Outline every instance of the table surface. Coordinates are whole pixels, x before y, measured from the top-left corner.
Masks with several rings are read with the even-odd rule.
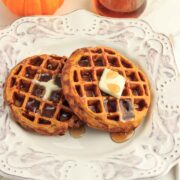
[[[180,17],[180,1],[178,0],[148,0],[147,2],[147,6],[145,11],[140,17],[148,22],[156,32],[160,32],[166,34],[170,39],[171,40],[174,47],[174,51],[177,63],[179,68],[180,68],[180,50],[177,48],[180,47],[180,25],[179,21]],[[65,14],[74,10],[77,9],[83,8],[84,9],[91,10],[91,4],[90,0],[65,0],[65,1],[62,7],[57,10],[56,15],[60,15]],[[18,17],[14,15],[6,8],[2,2],[2,0],[0,0],[0,29],[2,29],[7,26],[9,25],[18,18]],[[179,172],[179,168],[175,165],[166,176],[161,178],[161,180],[180,180],[177,176]],[[5,178],[0,176],[0,180],[8,180]]]

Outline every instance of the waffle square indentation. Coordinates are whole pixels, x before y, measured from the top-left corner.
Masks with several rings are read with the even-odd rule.
[[[89,101],[88,102],[88,106],[91,111],[95,113],[101,113],[102,112],[102,108],[99,100],[91,100]]]

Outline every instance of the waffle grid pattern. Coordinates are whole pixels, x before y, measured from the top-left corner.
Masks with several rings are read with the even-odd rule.
[[[74,52],[70,58],[72,63],[74,61],[76,62],[70,66],[72,67],[65,66],[63,74],[67,74],[67,72],[72,70],[73,76],[73,82],[70,82],[76,90],[76,95],[74,96],[79,96],[80,99],[85,99],[84,103],[86,107],[84,109],[94,114],[93,120],[95,120],[97,116],[103,117],[103,121],[108,121],[107,123],[112,120],[116,123],[123,122],[127,122],[141,116],[142,118],[146,113],[150,103],[150,92],[148,83],[145,76],[143,72],[137,68],[134,64],[125,58],[115,51],[109,49],[97,47],[98,48],[86,48],[79,50],[79,54],[77,53],[78,51]],[[105,68],[108,68],[117,72],[126,78],[126,83],[125,88],[122,95],[120,99],[115,98],[101,91],[98,86],[100,78]],[[64,82],[63,86],[68,84],[64,77]],[[82,118],[80,114],[76,113],[80,118]],[[68,100],[68,96],[64,91],[65,95]]]
[[[44,126],[49,126],[49,131],[52,126],[59,126],[59,128],[67,128],[69,122],[78,119],[72,112],[68,104],[63,95],[61,84],[61,79],[60,75],[66,59],[65,57],[43,55],[40,56],[35,56],[27,59],[23,61],[12,70],[11,75],[7,78],[9,79],[9,83],[6,88],[10,92],[11,96],[10,98],[11,102],[11,106],[15,106],[15,109],[20,112],[23,117],[27,120],[27,125],[30,124],[35,127]],[[55,83],[61,89],[52,92],[50,98],[47,100],[43,100],[43,95],[45,91],[44,87],[36,83],[35,80],[47,82],[53,78]],[[69,126],[73,126],[72,124]]]

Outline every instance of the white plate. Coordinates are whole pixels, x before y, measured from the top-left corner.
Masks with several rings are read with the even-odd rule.
[[[96,16],[84,10],[79,10],[65,16],[39,17],[28,17],[20,19],[15,22],[7,29],[0,32],[0,120],[0,170],[3,175],[10,175],[16,177],[47,180],[84,180],[120,180],[158,177],[162,175],[177,162],[180,152],[180,98],[179,94],[180,84],[180,79],[178,76],[177,67],[175,63],[171,45],[167,37],[162,34],[155,33],[147,23],[141,20],[133,19],[113,19]],[[69,55],[75,49],[86,46],[96,46],[99,45],[104,45],[113,47],[136,62],[148,75],[151,85],[151,89],[153,97],[150,112],[143,124],[136,132],[134,137],[125,143],[119,144],[114,143],[109,137],[108,133],[103,133],[92,129],[88,129],[85,135],[79,139],[75,139],[68,135],[63,136],[51,137],[41,136],[27,132],[17,125],[11,118],[9,114],[8,109],[3,102],[3,84],[5,81],[5,77],[11,68],[25,57],[35,54],[48,53],[62,55]]]

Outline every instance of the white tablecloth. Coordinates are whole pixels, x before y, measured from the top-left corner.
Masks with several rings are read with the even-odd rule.
[[[148,22],[156,32],[160,32],[165,34],[170,37],[170,39],[172,42],[174,47],[174,51],[177,63],[180,69],[180,0],[147,0],[147,6],[145,11],[140,17]],[[89,10],[91,10],[91,0],[65,0],[65,2],[63,5],[56,13],[58,15],[64,14],[72,11],[76,9],[83,8]],[[2,0],[0,0],[0,29],[7,26],[12,22],[18,18],[18,17],[15,16],[3,5]],[[180,168],[176,167],[172,168],[168,174],[160,180],[180,180],[180,176],[178,177],[177,175],[179,171]],[[7,180],[6,178],[0,177],[0,180]]]

